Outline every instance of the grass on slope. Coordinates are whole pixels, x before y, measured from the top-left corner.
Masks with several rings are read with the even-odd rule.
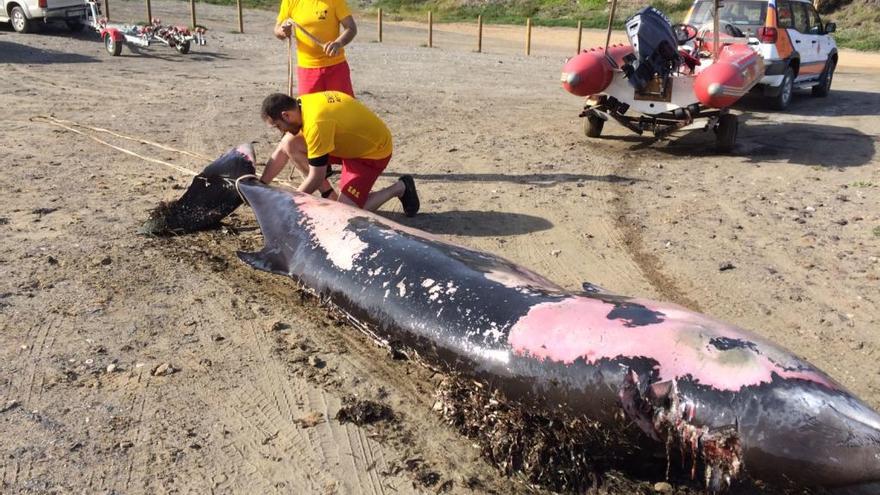
[[[822,16],[824,22],[833,21],[837,23],[837,32],[833,35],[838,45],[859,50],[869,50],[876,51],[880,50],[880,1],[874,0],[856,0],[833,13]]]
[[[349,0],[350,7],[361,11],[372,12],[381,7],[389,20],[425,20],[428,10],[432,11],[436,22],[475,22],[478,15],[482,15],[483,23],[510,24],[524,24],[526,18],[531,17],[534,25],[551,26],[576,26],[579,19],[587,28],[606,28],[609,5],[605,0],[371,0]],[[834,35],[839,46],[863,50],[880,50],[880,0],[855,0],[833,13],[821,16],[825,22],[836,21],[838,31]],[[619,5],[615,21],[615,29],[622,29],[624,19],[644,5],[652,5],[662,11],[674,22],[681,22],[691,4],[692,0],[661,0],[656,2],[640,1],[626,1]],[[244,7],[277,11],[281,0],[241,0]],[[237,0],[199,0],[211,4],[234,5]]]
[[[551,26],[576,26],[579,19],[583,22],[584,27],[603,28],[607,27],[607,18],[610,6],[605,0],[489,0],[376,0],[372,8],[382,7],[385,12],[392,12],[406,19],[424,19],[428,10],[433,11],[434,18],[439,21],[475,21],[479,14],[485,23],[510,24],[524,24],[526,19],[530,17],[534,25]],[[651,4],[666,14],[675,22],[681,21],[691,4],[692,0],[661,0]],[[615,18],[617,28],[623,28],[623,21],[631,14],[649,3],[633,2],[620,3]]]

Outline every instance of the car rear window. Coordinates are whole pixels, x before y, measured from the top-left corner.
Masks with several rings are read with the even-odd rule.
[[[731,24],[745,32],[750,31],[755,34],[756,30],[765,24],[767,1],[729,1],[724,2],[719,11],[719,19],[721,24]],[[700,1],[695,4],[693,12],[688,23],[698,28],[713,21],[713,1]]]

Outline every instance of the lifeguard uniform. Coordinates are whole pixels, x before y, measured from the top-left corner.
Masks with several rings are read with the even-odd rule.
[[[307,156],[312,165],[316,159],[327,156],[330,163],[342,163],[342,170],[339,186],[341,192],[362,208],[376,180],[390,161],[393,149],[391,133],[384,122],[363,104],[348,94],[335,90],[301,95],[302,132],[307,148]]]
[[[345,58],[344,49],[340,48],[337,54],[331,57],[325,54],[321,46],[297,29],[292,29],[296,37],[297,53],[297,90],[299,95],[323,91],[340,91],[354,97],[350,74],[350,69]],[[282,0],[276,24],[281,24],[289,19],[301,26],[318,39],[325,43],[333,41],[340,35],[340,21],[352,14],[345,0]]]

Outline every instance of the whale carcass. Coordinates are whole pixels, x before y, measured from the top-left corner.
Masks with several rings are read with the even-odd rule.
[[[746,474],[756,479],[785,480],[804,486],[866,486],[880,481],[880,415],[824,373],[775,344],[745,330],[673,304],[616,295],[597,288],[581,292],[568,291],[545,278],[500,257],[463,247],[362,210],[243,178],[236,184],[243,199],[253,208],[266,244],[260,252],[238,254],[242,260],[256,268],[296,279],[365,325],[382,341],[401,343],[431,365],[480,380],[517,402],[606,421],[622,412],[651,438],[690,446],[706,465],[706,483],[715,489]]]

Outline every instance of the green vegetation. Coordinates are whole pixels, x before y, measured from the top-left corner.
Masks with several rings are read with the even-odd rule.
[[[281,0],[242,0],[242,4],[243,8],[253,8],[273,11],[277,12],[280,6]],[[237,0],[197,0],[197,1],[210,4],[219,5],[237,5]]]
[[[874,0],[856,0],[832,13],[823,16],[823,20],[826,19],[836,22],[838,30],[834,35],[838,45],[860,50],[880,50],[880,1]]]
[[[867,181],[856,181],[851,184],[851,187],[860,187],[858,188],[867,187],[874,187],[874,183]]]
[[[595,28],[606,28],[609,5],[605,0],[491,0],[487,2],[474,2],[466,0],[377,0],[371,5],[370,10],[381,7],[386,12],[394,14],[402,19],[423,20],[429,10],[433,12],[434,17],[438,22],[473,21],[481,14],[484,23],[509,24],[524,24],[527,17],[531,17],[533,25],[550,26],[576,26],[579,19],[583,22],[584,27]],[[691,4],[692,0],[664,0],[651,3],[675,21],[681,21]],[[617,28],[623,28],[623,22],[627,16],[642,7],[642,3],[626,2],[623,6],[619,5],[615,24]]]
[[[610,4],[605,0],[383,0],[348,1],[352,8],[372,13],[381,7],[389,20],[413,20],[424,21],[428,11],[432,11],[436,22],[475,22],[478,15],[482,15],[483,23],[509,24],[524,24],[527,17],[531,17],[534,25],[545,26],[576,26],[579,19],[586,28],[606,28]],[[839,46],[861,50],[880,50],[880,0],[834,0],[834,12],[822,15],[824,22],[832,21],[837,23],[837,31],[834,36]],[[627,1],[618,6],[614,28],[621,29],[627,16],[646,5],[652,5],[659,9],[675,22],[682,21],[693,0],[662,0],[654,2],[642,1],[637,2]],[[242,0],[244,7],[277,10],[281,0]],[[236,0],[199,0],[207,3],[223,5],[235,5]]]
[[[878,227],[874,227],[873,232],[874,236],[876,237],[880,237],[880,226],[876,226]]]

